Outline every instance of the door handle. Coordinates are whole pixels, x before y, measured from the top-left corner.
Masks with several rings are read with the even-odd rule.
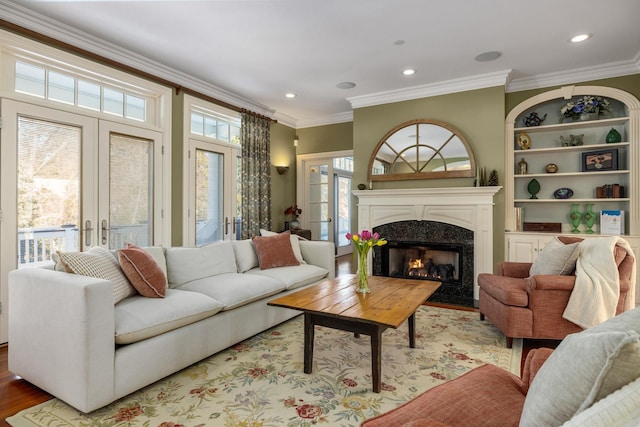
[[[225,217],[225,233],[223,234],[228,235],[229,233],[229,218],[227,217]]]
[[[233,217],[232,222],[232,232],[235,236],[236,232],[236,224],[237,218],[235,217]]]
[[[85,246],[87,247],[91,246],[91,233],[93,230],[91,222],[91,220],[86,220],[85,223],[85,227],[84,231],[85,235]]]
[[[101,228],[102,244],[106,246],[107,240],[108,242],[107,233],[109,229],[107,226],[107,220],[102,220],[101,224]]]

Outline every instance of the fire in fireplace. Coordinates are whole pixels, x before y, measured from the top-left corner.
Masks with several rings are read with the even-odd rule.
[[[382,276],[397,277],[430,280],[437,280],[444,283],[461,285],[462,267],[460,262],[462,250],[462,245],[429,244],[414,242],[390,242],[382,248]]]

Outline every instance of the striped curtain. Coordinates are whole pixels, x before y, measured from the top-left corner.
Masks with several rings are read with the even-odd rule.
[[[242,147],[241,165],[242,169],[242,180],[241,184],[242,194],[242,238],[246,239],[259,234],[259,228],[271,230],[271,179],[270,172],[271,168],[270,153],[270,119],[247,113],[242,113],[241,141]]]

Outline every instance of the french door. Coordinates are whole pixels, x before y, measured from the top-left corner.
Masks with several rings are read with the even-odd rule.
[[[352,169],[351,152],[341,152],[331,154],[329,158],[325,152],[322,156],[312,155],[304,155],[298,156],[298,170],[305,172],[298,175],[298,194],[298,203],[302,206],[303,212],[310,213],[302,217],[303,227],[311,230],[313,240],[321,240],[330,241],[335,244],[337,256],[351,253],[352,249],[350,243],[345,236],[349,232],[352,213],[351,197]]]
[[[189,148],[188,218],[186,234],[188,246],[200,246],[220,240],[236,240],[239,231],[237,217],[238,194],[236,186],[238,148],[224,143],[213,143],[196,139],[189,139]]]
[[[52,254],[56,251],[80,251],[92,246],[100,246],[110,249],[120,248],[129,243],[145,246],[154,244],[154,238],[161,229],[161,209],[155,209],[154,200],[160,200],[161,183],[161,134],[154,131],[26,103],[3,99],[0,105],[3,121],[0,137],[0,207],[3,215],[0,230],[0,270],[1,302],[7,301],[7,273],[13,269],[35,267],[52,263]],[[0,318],[0,342],[6,342],[6,309]]]

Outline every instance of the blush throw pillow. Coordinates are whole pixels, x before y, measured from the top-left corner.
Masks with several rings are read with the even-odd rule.
[[[118,260],[124,273],[134,287],[142,296],[154,298],[163,298],[166,293],[166,286],[167,280],[163,270],[151,254],[136,245],[128,244],[126,248],[117,250]]]
[[[136,289],[131,285],[122,271],[115,258],[108,250],[100,247],[92,247],[85,252],[57,252],[60,261],[67,272],[112,281],[113,289],[114,304],[136,294]]]
[[[579,253],[579,242],[566,245],[555,237],[546,244],[540,254],[534,261],[530,270],[530,276],[539,275],[571,275],[575,269],[576,264]]]
[[[279,267],[300,265],[294,254],[291,243],[289,231],[273,236],[256,236],[252,239],[259,261],[259,265],[261,270]]]
[[[296,258],[300,264],[307,264],[304,260],[301,252],[300,243],[300,239],[307,240],[297,235],[291,234],[290,230],[285,232],[290,234],[290,238],[292,249]],[[260,229],[260,235],[266,237],[273,236],[279,234],[283,233],[278,233],[271,231]]]

